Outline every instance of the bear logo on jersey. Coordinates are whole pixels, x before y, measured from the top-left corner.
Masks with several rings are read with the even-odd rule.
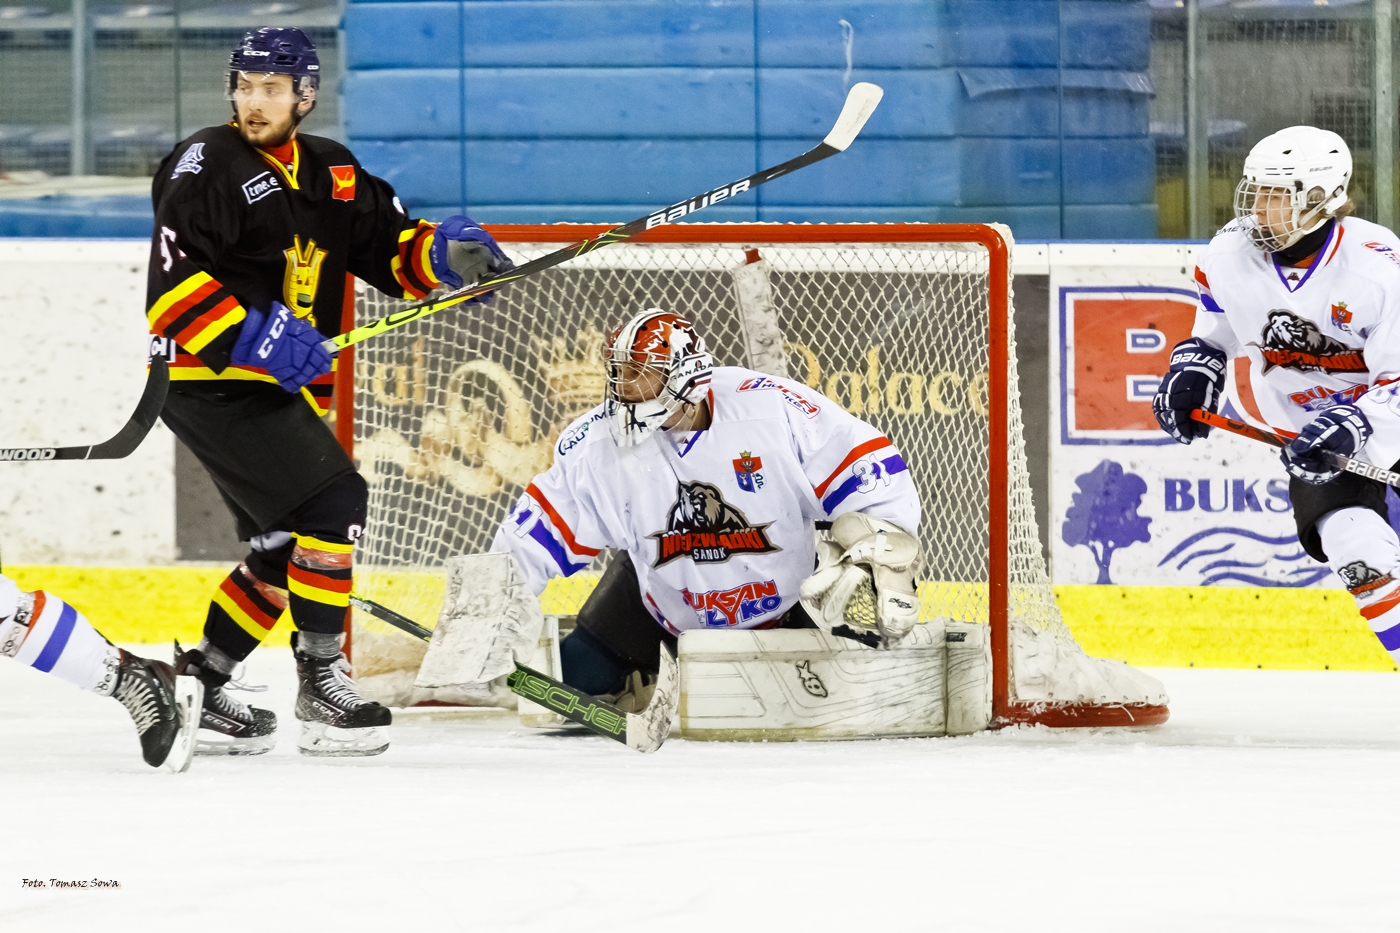
[[[1354,597],[1361,597],[1391,582],[1393,578],[1391,574],[1384,574],[1361,561],[1354,561],[1344,566],[1337,571],[1342,580]]]
[[[765,525],[753,526],[741,511],[725,501],[719,489],[711,483],[698,482],[678,483],[677,501],[668,513],[667,530],[648,536],[657,539],[658,549],[654,567],[658,567],[682,557],[688,557],[697,563],[715,563],[727,561],[733,553],[767,553],[781,550],[768,539]]]
[[[1276,366],[1300,371],[1351,372],[1366,372],[1366,365],[1361,349],[1350,347],[1320,332],[1316,324],[1283,309],[1275,309],[1269,313],[1267,322],[1262,332],[1261,352],[1265,361],[1263,371],[1265,375]]]

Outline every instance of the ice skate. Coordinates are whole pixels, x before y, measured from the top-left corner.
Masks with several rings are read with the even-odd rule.
[[[231,697],[226,687],[232,677],[208,667],[203,653],[197,649],[182,650],[177,641],[175,674],[195,676],[203,686],[202,712],[194,754],[203,755],[236,755],[245,756],[262,754],[272,749],[276,742],[277,719],[273,712],[245,704]]]
[[[122,651],[117,686],[113,695],[131,715],[140,739],[144,761],[153,767],[164,767],[178,773],[188,769],[193,753],[203,689],[196,677],[176,676],[170,665]]]
[[[352,678],[352,669],[343,654],[327,659],[311,657],[297,650],[295,656],[300,684],[295,710],[296,717],[302,724],[298,747],[302,755],[332,757],[373,756],[383,753],[389,745],[389,727],[393,718],[388,708],[361,697]]]

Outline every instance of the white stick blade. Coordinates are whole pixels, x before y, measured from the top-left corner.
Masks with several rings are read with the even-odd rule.
[[[860,132],[869,118],[874,112],[883,97],[883,89],[871,83],[861,82],[854,85],[850,90],[842,110],[833,128],[822,142],[840,151],[844,151]]]

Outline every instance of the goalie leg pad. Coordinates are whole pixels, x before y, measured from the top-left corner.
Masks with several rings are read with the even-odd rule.
[[[877,649],[814,629],[726,631],[688,631],[680,637],[680,721],[682,736],[703,740],[820,740],[896,736],[941,736],[947,727],[944,685],[947,654],[942,626],[936,622],[917,626],[897,647]]]

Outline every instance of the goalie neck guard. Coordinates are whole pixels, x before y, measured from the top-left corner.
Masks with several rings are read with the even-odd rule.
[[[689,405],[697,404],[703,400],[713,369],[713,359],[703,339],[688,320],[657,308],[651,308],[637,314],[611,334],[604,351],[607,376],[605,410],[614,440],[619,446],[630,447],[640,443]]]
[[[1310,126],[1293,126],[1267,136],[1254,146],[1245,160],[1243,176],[1235,192],[1234,211],[1236,219],[1256,246],[1270,253],[1281,252],[1321,226],[1349,203],[1347,187],[1353,172],[1352,158],[1346,143],[1338,134]]]

